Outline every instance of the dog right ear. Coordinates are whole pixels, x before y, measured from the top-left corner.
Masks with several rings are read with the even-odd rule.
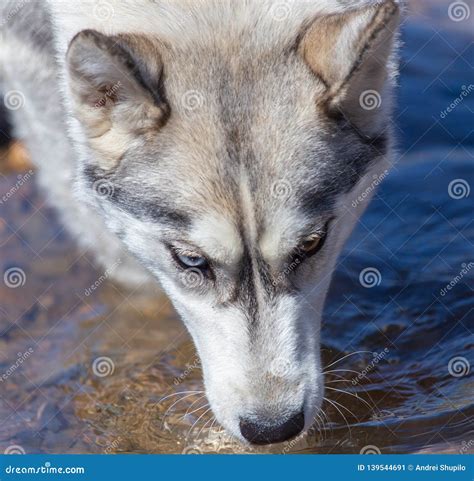
[[[321,100],[321,104],[329,114],[343,113],[356,126],[366,134],[378,129],[379,107],[382,101],[385,83],[389,73],[389,65],[399,23],[400,9],[395,0],[383,0],[342,13],[318,17],[307,28],[299,45],[299,51],[307,64],[326,88],[326,93]]]
[[[98,153],[102,169],[111,168],[117,164],[121,156],[137,138],[148,131],[160,128],[166,121],[170,111],[164,96],[162,61],[157,43],[146,37],[138,35],[124,35],[108,36],[93,30],[83,30],[71,40],[67,54],[67,68],[68,82],[74,110],[83,127],[90,146]]]

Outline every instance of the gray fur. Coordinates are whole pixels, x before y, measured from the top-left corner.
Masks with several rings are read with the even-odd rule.
[[[18,29],[19,15],[13,16],[1,32],[0,84],[4,92],[15,87],[26,95],[25,108],[15,112],[20,130],[41,170],[40,181],[62,213],[64,222],[84,246],[93,250],[103,267],[116,266],[116,277],[142,286],[150,282],[149,274],[160,281],[185,321],[202,358],[207,394],[219,422],[240,439],[239,420],[244,417],[282,423],[303,407],[308,428],[322,403],[323,385],[319,355],[319,334],[321,311],[338,254],[366,203],[351,204],[390,163],[391,139],[389,124],[391,87],[396,73],[392,45],[399,11],[391,0],[376,4],[320,1],[286,3],[283,20],[274,12],[281,3],[256,0],[237,2],[228,0],[110,2],[112,16],[103,22],[91,2],[83,1],[79,6],[52,0],[34,15],[53,24],[54,36],[37,42],[38,31]],[[182,271],[172,256],[176,248],[208,256],[211,268],[208,273]],[[320,251],[307,259],[297,247],[307,236],[322,235],[328,232]],[[360,94],[376,89],[382,103],[377,109],[362,109]],[[283,373],[274,367],[280,362],[286,365]],[[25,14],[32,15],[31,5],[25,4]]]

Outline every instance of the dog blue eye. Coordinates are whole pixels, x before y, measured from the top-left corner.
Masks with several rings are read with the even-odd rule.
[[[198,256],[191,256],[176,254],[176,256],[180,263],[184,265],[186,267],[190,267],[203,268],[207,266],[207,261],[204,257]]]

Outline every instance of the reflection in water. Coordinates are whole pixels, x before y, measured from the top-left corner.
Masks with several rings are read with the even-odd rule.
[[[323,453],[394,452],[472,452],[473,385],[471,372],[473,339],[468,328],[472,327],[474,263],[472,255],[474,198],[469,192],[474,183],[469,116],[474,96],[464,98],[454,113],[432,122],[456,95],[468,71],[460,55],[451,63],[446,59],[453,45],[460,52],[472,47],[458,45],[464,36],[447,32],[432,38],[439,54],[437,70],[432,57],[416,54],[427,41],[428,25],[422,21],[415,27],[408,23],[402,73],[401,104],[398,117],[404,154],[398,166],[389,174],[345,250],[333,282],[324,318],[323,349],[327,391],[324,411],[311,432],[282,445],[252,449],[231,441],[214,420],[203,394],[200,365],[186,332],[167,300],[159,291],[153,296],[123,291],[94,269],[86,254],[78,250],[66,235],[30,179],[15,188],[20,178],[11,173],[0,179],[0,198],[8,193],[10,199],[1,205],[0,224],[1,272],[9,272],[8,281],[0,284],[0,449],[19,444],[26,452],[187,452],[319,452]],[[430,81],[439,73],[446,75],[456,69],[449,82]]]

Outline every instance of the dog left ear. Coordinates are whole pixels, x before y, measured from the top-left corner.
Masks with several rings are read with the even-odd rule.
[[[118,163],[122,155],[138,137],[148,131],[158,129],[168,120],[169,108],[165,98],[163,85],[163,71],[159,45],[152,39],[139,35],[125,34],[108,36],[93,30],[83,30],[70,43],[66,58],[67,66],[68,82],[75,114],[80,121],[90,145],[99,154],[98,158],[102,168],[109,169]]]
[[[384,99],[383,91],[388,72],[388,63],[393,49],[394,39],[399,21],[399,6],[392,0],[386,0],[381,3],[350,11],[316,18],[305,31],[299,44],[299,51],[310,68],[327,89],[321,104],[330,116],[343,114],[360,130],[369,135],[376,129],[378,113],[383,110],[382,102],[389,99]]]

